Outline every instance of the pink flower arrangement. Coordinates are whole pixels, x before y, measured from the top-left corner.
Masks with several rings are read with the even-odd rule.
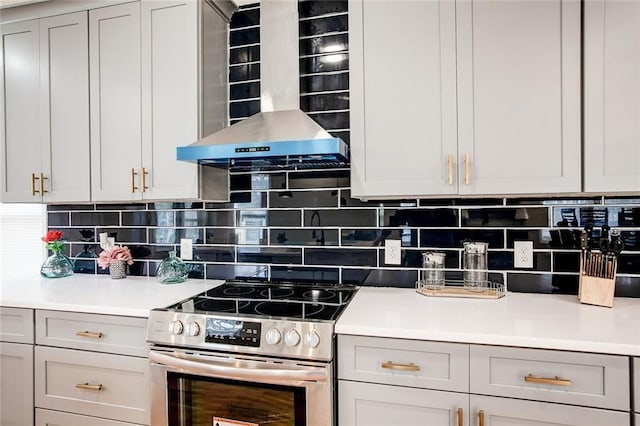
[[[101,252],[97,261],[98,265],[103,269],[107,269],[112,262],[120,260],[124,261],[131,266],[133,263],[132,257],[129,248],[126,246],[119,246],[115,245],[105,249]]]

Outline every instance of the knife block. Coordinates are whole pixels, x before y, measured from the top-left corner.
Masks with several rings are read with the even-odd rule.
[[[581,255],[578,298],[581,303],[609,307],[613,307],[616,277],[616,270],[613,271],[613,278],[604,278],[591,276],[584,274],[584,270],[583,266],[584,260]]]

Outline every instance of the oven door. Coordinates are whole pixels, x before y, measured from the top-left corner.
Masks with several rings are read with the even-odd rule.
[[[152,390],[151,425],[184,426],[280,426],[332,426],[334,421],[333,380],[333,363],[328,363],[273,359],[262,357],[206,352],[198,352],[152,348],[150,354]]]

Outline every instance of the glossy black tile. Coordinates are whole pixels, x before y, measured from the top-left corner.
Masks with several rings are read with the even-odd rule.
[[[329,226],[360,227],[375,227],[377,220],[377,210],[373,209],[351,209],[347,210],[304,210],[304,227],[319,228]]]
[[[289,188],[294,189],[312,189],[325,188],[333,190],[337,188],[348,187],[350,184],[350,177],[349,170],[328,170],[324,171],[320,170],[319,171],[307,172],[293,172],[289,173],[288,178]],[[334,194],[332,191],[332,197]]]
[[[73,257],[78,257],[91,259],[95,259],[102,250],[98,244],[92,243],[74,243],[69,246],[71,246],[70,255]]]
[[[122,226],[174,226],[175,224],[174,211],[166,210],[164,211],[159,210],[153,211],[122,212]]]
[[[340,93],[306,95],[301,97],[300,102],[300,106],[303,111],[309,112],[320,111],[343,110],[349,108],[349,97],[348,92],[344,92]]]
[[[624,251],[635,251],[640,250],[640,231],[624,231],[620,233],[624,243]]]
[[[507,229],[507,237],[506,248],[514,248],[514,241],[532,241],[534,249],[546,249],[551,247],[551,243],[553,239],[549,229],[544,229],[530,230],[524,229]],[[571,240],[571,244],[573,244],[573,237]],[[572,246],[565,248],[574,248]]]
[[[251,26],[258,26],[260,23],[260,8],[258,7],[247,8],[245,7],[237,10],[231,17],[230,23],[229,25],[230,29],[234,29]]]
[[[236,252],[233,246],[203,246],[195,248],[198,256],[198,260],[208,262],[236,262]]]
[[[640,298],[640,277],[637,276],[633,277],[622,277],[618,276],[616,280],[615,293],[614,292],[615,297],[629,297]]]
[[[176,211],[175,214],[176,226],[181,227],[221,226],[234,226],[234,210],[224,210],[190,211],[186,211]]]
[[[71,212],[71,226],[116,226],[120,225],[120,212]]]
[[[506,198],[506,205],[532,205],[559,206],[563,205],[568,206],[601,204],[601,197],[585,198],[566,198]]]
[[[331,53],[321,55],[301,58],[299,63],[300,73],[303,74],[312,74],[328,72],[343,71],[349,70],[349,57],[348,53]],[[344,99],[348,102],[349,97],[347,92],[340,97]],[[319,110],[336,109],[342,109],[340,108],[324,108]],[[301,105],[302,110],[309,111],[305,107]]]
[[[164,210],[179,209],[183,210],[188,209],[196,209],[194,210],[202,209],[205,203],[199,202],[156,202],[154,203],[149,203],[147,206],[148,210]]]
[[[624,227],[640,227],[640,207],[627,207],[621,208],[617,211],[618,216],[617,219],[617,223],[613,226]]]
[[[283,192],[269,192],[269,206],[272,208],[287,208],[310,207],[338,207],[338,199],[337,194],[330,190],[322,190],[318,191],[290,191],[283,196]]]
[[[260,28],[258,27],[251,28],[241,29],[230,31],[229,36],[229,46],[233,47],[260,43]]]
[[[554,272],[572,272],[579,273],[580,256],[580,252],[553,252],[553,268]]]
[[[560,227],[582,227],[589,223],[591,223],[598,227],[606,224],[613,225],[612,219],[617,216],[617,208],[613,208],[601,206],[587,206],[583,207],[567,206],[553,207],[553,225]]]
[[[550,241],[549,245],[553,248],[574,249],[580,248],[580,230],[574,229],[564,229],[560,228],[558,229],[550,229],[549,231]]]
[[[229,279],[260,279],[267,280],[269,273],[269,265],[244,265],[238,264],[234,265],[220,264],[205,264],[206,275],[206,279],[220,279],[224,280]]]
[[[260,77],[260,63],[249,63],[251,64],[237,65],[231,66],[229,70],[229,83],[251,80],[258,80]]]
[[[239,229],[231,228],[205,228],[206,244],[238,244],[239,240],[244,234],[245,231]],[[260,234],[258,244],[265,244],[268,242],[264,238],[262,234]]]
[[[66,212],[61,212],[57,213],[49,212],[47,215],[47,224],[49,227],[56,226],[60,226],[65,227],[70,225],[70,213]]]
[[[342,283],[349,284],[353,284],[372,287],[393,287],[414,288],[418,275],[416,270],[362,269],[342,269]]]
[[[607,204],[622,205],[629,204],[633,204],[635,205],[640,204],[640,197],[635,196],[623,197],[613,196],[611,197],[605,197],[604,199],[604,203]]]
[[[298,9],[300,18],[304,18],[344,12],[348,11],[348,0],[336,0],[308,1],[304,0],[299,2],[299,6]]]
[[[328,91],[337,91],[348,90],[349,86],[349,73],[341,73],[339,74],[317,75],[301,77],[300,82],[300,89],[301,93],[308,93]]]
[[[401,226],[428,227],[458,227],[458,210],[454,209],[387,209],[385,208],[383,212],[383,221],[382,226],[396,227]]]
[[[248,117],[260,112],[261,107],[260,100],[253,100],[251,101],[244,101],[242,102],[238,101],[230,102],[229,106],[230,116],[231,118],[235,118]]]
[[[248,83],[244,83],[232,84],[229,86],[230,96],[230,100],[240,100],[252,98],[260,98],[260,82],[250,82]],[[242,115],[236,114],[239,118]],[[233,109],[233,104],[229,106]],[[258,112],[260,108],[258,105]]]
[[[52,204],[47,206],[47,212],[62,211],[81,211],[94,210],[95,206],[92,204],[60,204],[58,205]]]
[[[563,275],[541,274],[515,273],[507,273],[508,290],[511,292],[536,293],[557,294],[568,294],[577,295],[579,277],[576,275]]]
[[[143,210],[147,209],[147,203],[132,203],[130,204],[99,204],[95,205],[95,210],[101,210],[120,211]]]
[[[385,264],[385,255],[384,250],[378,250],[378,263],[380,266],[393,267],[405,267],[418,268],[422,266],[422,251],[416,250],[404,249],[404,247],[401,251],[401,256],[400,265],[393,265],[393,266]]]
[[[341,229],[341,245],[346,246],[375,247],[384,246],[384,241],[387,239],[401,240],[402,247],[418,247],[417,230],[408,228],[404,229],[384,229],[374,228],[364,229],[359,228],[355,229]]]
[[[363,200],[356,198],[352,198],[351,189],[346,188],[341,191],[341,207],[362,207],[366,206],[371,207],[416,207],[418,201],[414,200]]]
[[[298,210],[257,210],[239,210],[236,212],[237,216],[237,227],[244,227],[269,226],[292,227],[296,227],[301,225],[301,212]]]
[[[335,284],[339,282],[339,268],[306,267],[287,265],[289,266],[271,266],[271,281],[301,283],[316,283]]]
[[[97,230],[97,234],[104,233],[108,233],[109,237],[113,237],[116,244],[125,243],[143,243],[143,244],[148,242],[147,235],[147,228],[124,228],[102,227],[98,227]]]
[[[548,227],[548,209],[543,207],[532,207],[528,208],[491,208],[461,209],[462,226],[467,227]]]
[[[511,251],[488,251],[488,266],[490,270],[512,270],[519,269],[514,267],[514,253]],[[533,268],[527,269],[528,271],[549,272],[551,271],[551,254],[549,253],[540,252],[540,253],[533,253]]]
[[[252,46],[229,48],[229,64],[232,65],[240,64],[250,62],[256,62],[260,61],[260,47],[256,45]]]
[[[149,242],[156,244],[180,244],[180,239],[191,239],[196,244],[202,244],[204,241],[204,230],[201,228],[149,228]]]
[[[299,28],[299,35],[302,37],[306,36],[321,35],[334,32],[344,32],[348,30],[348,14],[343,14],[341,15],[336,15],[314,19],[300,21]]]
[[[315,246],[335,246],[339,245],[338,230],[332,229],[322,229],[324,228],[310,230],[308,229],[291,229],[275,228],[269,230],[271,245],[292,245]]]
[[[448,230],[430,229],[430,230],[420,230],[420,243],[421,247],[430,248],[462,248],[464,240],[470,239],[474,241],[489,243],[489,248],[504,248],[504,230],[492,230],[454,229]]]
[[[636,254],[621,254],[618,261],[618,273],[631,274],[638,274],[640,271],[640,255]]]
[[[279,264],[302,264],[302,250],[298,248],[288,248],[266,247],[255,248],[251,247],[238,247],[237,251],[239,263],[256,263]]]
[[[310,265],[331,265],[366,266],[377,267],[377,249],[357,249],[311,248],[306,248],[304,254],[305,264]]]
[[[349,112],[337,112],[333,113],[317,113],[309,114],[310,117],[315,121],[322,127],[329,130],[334,129],[348,129],[350,126],[350,119]]]

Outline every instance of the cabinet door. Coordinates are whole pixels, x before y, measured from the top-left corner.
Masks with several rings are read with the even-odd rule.
[[[198,2],[188,1],[142,1],[142,12],[142,165],[146,174],[143,199],[193,199],[198,197],[198,168],[196,164],[176,160],[176,147],[193,143],[198,139],[199,96],[198,19]]]
[[[635,1],[613,1],[595,0],[585,2],[584,55],[584,128],[585,133],[584,190],[601,192],[608,191],[640,191],[640,3]]]
[[[628,426],[630,422],[630,414],[628,413],[581,407],[532,401],[528,401],[494,397],[470,395],[470,407],[471,425],[480,425],[479,416],[484,415],[484,426],[510,426],[514,425],[541,426]]]
[[[88,32],[87,11],[40,19],[40,90],[42,158],[43,187],[47,192],[43,192],[43,201],[48,202],[78,202],[90,200],[90,154],[89,131],[89,85]]]
[[[576,192],[581,190],[580,91],[580,2],[556,0],[489,1],[461,0],[456,3],[458,73],[458,118],[461,194],[487,194]]]
[[[0,48],[1,62],[0,89],[4,102],[0,102],[2,125],[0,151],[0,161],[2,168],[0,181],[2,186],[1,194],[3,202],[40,202],[39,185],[35,178],[41,171],[41,155],[39,125],[39,25],[37,20],[5,24],[0,27],[2,42]]]
[[[0,370],[2,377],[0,381],[0,424],[4,426],[20,426],[33,424],[33,346],[28,344],[6,343],[0,343]]]
[[[136,200],[141,198],[139,174],[141,162],[141,110],[140,57],[140,4],[135,2],[92,10],[89,13],[91,132],[91,175],[92,197],[93,201]]]
[[[457,193],[455,174],[457,153],[456,116],[455,3],[451,1],[390,1],[350,1],[349,23],[351,128],[351,176],[353,196],[362,198]]]
[[[469,396],[465,394],[367,383],[339,380],[338,388],[339,398],[339,406],[338,413],[340,425],[358,426],[385,426],[389,425],[402,426],[428,425],[433,426],[469,425],[469,417],[467,409],[469,400]]]

